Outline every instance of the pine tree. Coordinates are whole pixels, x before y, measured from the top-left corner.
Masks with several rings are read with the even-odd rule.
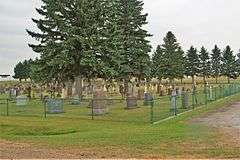
[[[228,83],[230,83],[230,78],[231,78],[235,79],[237,76],[237,71],[236,73],[237,69],[236,58],[233,54],[233,52],[230,47],[231,46],[227,46],[225,50],[224,49],[223,54],[222,63],[223,61],[222,68],[222,75],[226,76],[228,79]]]
[[[199,55],[197,53],[197,49],[195,49],[192,45],[189,50],[187,52],[186,59],[185,68],[185,72],[187,76],[191,76],[192,78],[192,83],[194,89],[195,87],[195,75],[196,77],[199,73],[199,63],[200,65]]]
[[[20,83],[22,80],[23,78],[24,80],[24,75],[23,77],[24,73],[23,66],[22,62],[20,62],[15,66],[14,70],[14,74],[13,78],[15,79],[19,79]]]
[[[211,64],[209,54],[207,50],[203,47],[202,46],[199,57],[200,59],[200,64],[199,66],[200,70],[200,74],[203,78],[204,83],[206,86],[207,81],[206,83],[206,78],[210,76],[211,72]]]
[[[112,53],[114,49],[114,45],[110,39],[111,35],[111,25],[109,25],[109,16],[107,8],[111,1],[109,0],[83,0],[85,1],[74,0],[70,2],[66,0],[43,0],[43,6],[36,11],[43,17],[39,20],[33,19],[33,21],[42,32],[37,33],[27,30],[28,34],[39,41],[40,45],[29,45],[36,52],[41,54],[38,65],[40,65],[38,72],[49,77],[45,79],[61,82],[72,81],[77,78],[79,81],[79,78],[85,77],[89,79],[95,77],[110,77],[115,74],[113,68],[114,64]],[[45,75],[45,70],[47,70],[49,74]],[[79,90],[79,96],[81,96],[81,90]]]
[[[150,58],[147,52],[150,52],[151,48],[147,39],[150,35],[147,31],[143,29],[143,26],[147,24],[147,14],[142,14],[143,8],[144,3],[140,0],[113,0],[115,13],[113,20],[113,26],[115,26],[115,31],[114,42],[117,47],[117,51],[115,57],[119,57],[117,62],[119,65],[117,66],[118,76],[116,77],[124,79],[124,83],[125,93],[128,93],[128,85],[129,81],[133,76],[138,77],[142,75],[146,75],[149,71],[149,66]]]
[[[219,49],[217,45],[216,44],[213,50],[212,49],[211,60],[211,68],[212,76],[216,79],[216,83],[218,83],[218,77],[220,76],[221,72],[221,61],[222,57],[221,54],[222,54],[220,49]]]
[[[237,60],[237,65],[238,77],[240,74],[240,49],[239,52],[237,55],[238,59]]]
[[[181,84],[183,79],[184,79],[185,73],[185,67],[184,69],[185,65],[185,59],[184,54],[186,53],[181,49],[183,48],[179,47],[178,52],[179,52],[179,56],[180,60],[179,60],[181,63],[182,64],[178,66],[180,67],[179,70],[179,74],[178,78],[181,79]]]
[[[163,51],[160,45],[158,45],[155,52],[154,53],[152,59],[152,65],[151,67],[152,77],[156,77],[155,78],[157,77],[161,84],[161,80],[163,79],[164,69],[163,71],[163,66],[162,66],[164,61],[163,60]]]
[[[178,42],[175,36],[172,32],[168,32],[165,38],[164,39],[164,44],[162,45],[163,57],[161,67],[164,72],[163,73],[163,77],[169,79],[170,81],[170,85],[174,87],[174,79],[177,78],[181,78],[183,75],[183,51],[182,51]]]

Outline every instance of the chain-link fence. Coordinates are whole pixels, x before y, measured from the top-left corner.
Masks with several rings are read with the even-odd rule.
[[[164,96],[156,98],[151,97],[149,94],[143,100],[132,99],[128,100],[124,99],[79,99],[75,98],[69,99],[52,98],[38,99],[29,99],[24,96],[17,97],[16,99],[10,99],[4,98],[0,99],[0,116],[23,116],[28,117],[51,118],[75,118],[88,120],[120,122],[147,123],[154,123],[179,114],[207,104],[212,102],[240,92],[240,84],[232,84],[230,85],[221,85],[217,87],[211,87],[207,86],[203,89],[198,91],[182,90],[174,93],[170,96]],[[130,105],[132,107],[126,107]]]
[[[240,85],[238,84],[232,84],[228,85],[220,85],[217,87],[206,86],[203,90],[195,91],[183,91],[180,93],[156,99],[155,98],[151,107],[151,123],[154,123],[165,119],[172,116],[175,116],[182,113],[207,104],[226,97],[236,94],[240,92]]]

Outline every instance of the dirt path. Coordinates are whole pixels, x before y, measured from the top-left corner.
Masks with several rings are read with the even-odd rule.
[[[230,106],[221,108],[215,111],[209,113],[205,116],[194,120],[195,123],[198,123],[215,128],[216,129],[220,132],[224,134],[227,141],[229,141],[229,142],[239,146],[240,148],[240,102],[236,102],[231,105]]]
[[[0,140],[0,159],[6,159],[4,158],[11,159],[22,159],[29,158],[27,159],[36,158],[64,158],[62,157],[70,158],[74,158],[79,157],[77,158],[82,158],[81,154],[79,152],[79,155],[73,154],[74,155],[64,152],[65,151],[54,150],[44,149],[43,147],[41,148],[37,148],[30,144],[20,143],[11,142],[3,140]]]

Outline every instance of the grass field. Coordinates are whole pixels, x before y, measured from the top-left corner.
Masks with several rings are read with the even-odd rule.
[[[88,119],[82,119],[75,116],[51,116],[45,119],[41,116],[34,116],[22,114],[21,116],[17,115],[13,115],[8,117],[2,115],[0,118],[0,139],[16,142],[30,143],[37,147],[42,147],[52,149],[71,149],[69,150],[80,149],[84,152],[87,158],[94,158],[98,157],[107,158],[112,158],[116,157],[125,158],[184,158],[240,158],[239,146],[229,145],[224,145],[228,142],[223,142],[221,135],[213,129],[203,126],[197,124],[191,123],[191,119],[197,117],[214,109],[228,104],[231,102],[239,100],[240,94],[214,102],[205,107],[193,111],[180,116],[174,119],[155,125],[151,125],[142,121],[133,121],[129,123],[132,118],[130,113],[123,115],[119,118],[128,119],[127,121],[112,121],[98,120],[92,121]],[[140,113],[138,118],[144,119]],[[70,114],[75,115],[76,110]],[[36,107],[34,103],[33,107]]]

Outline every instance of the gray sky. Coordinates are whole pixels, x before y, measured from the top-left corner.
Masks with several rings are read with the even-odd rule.
[[[168,31],[172,31],[176,35],[184,50],[186,50],[192,45],[199,47],[203,45],[210,50],[216,43],[222,48],[229,44],[236,53],[240,47],[240,0],[144,0],[145,4],[145,10],[149,15],[148,19],[149,23],[147,27],[150,33],[154,35],[151,39],[151,42],[154,48],[158,44],[162,43],[162,39]],[[26,33],[25,28],[34,29],[33,23],[31,22],[31,18],[37,16],[34,8],[40,6],[40,0],[6,0],[8,1],[1,0],[0,5],[0,73],[8,73],[13,74],[13,68],[18,61],[26,59],[33,58],[37,56],[26,44],[33,41]]]

